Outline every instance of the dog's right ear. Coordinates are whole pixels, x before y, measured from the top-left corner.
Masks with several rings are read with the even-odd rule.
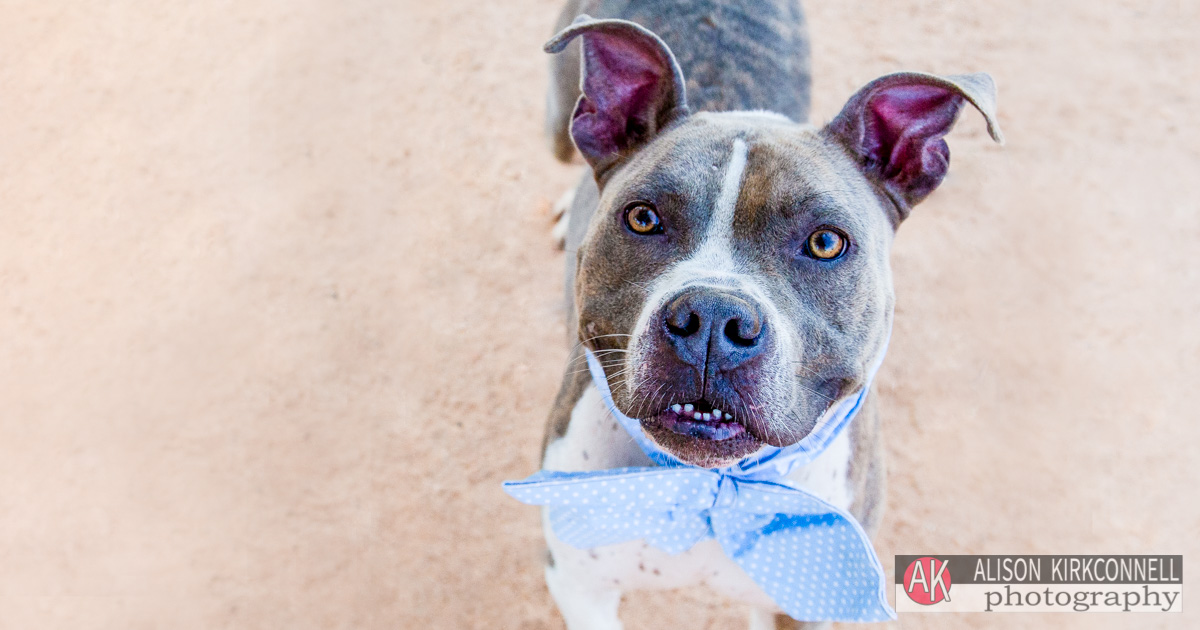
[[[652,32],[632,22],[614,19],[598,20],[582,14],[568,27],[552,38],[545,46],[546,52],[561,52],[575,37],[582,36],[581,95],[576,105],[570,128],[572,138],[600,182],[606,172],[672,122],[688,114],[682,71],[666,44]]]

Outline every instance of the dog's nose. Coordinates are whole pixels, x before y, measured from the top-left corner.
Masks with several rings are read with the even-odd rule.
[[[666,334],[681,359],[699,368],[733,368],[758,355],[761,351],[766,333],[764,319],[760,308],[752,301],[733,293],[706,288],[686,291],[672,299],[664,308],[664,321]]]

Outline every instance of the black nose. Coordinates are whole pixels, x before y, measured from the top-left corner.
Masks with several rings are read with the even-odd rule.
[[[766,333],[761,309],[752,301],[730,292],[705,288],[685,291],[670,301],[664,309],[664,321],[666,334],[682,360],[702,369],[728,369],[739,365],[758,355],[761,351]]]

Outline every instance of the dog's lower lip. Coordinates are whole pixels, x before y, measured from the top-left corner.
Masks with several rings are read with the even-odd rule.
[[[744,426],[735,421],[733,414],[714,408],[702,400],[694,403],[675,404],[659,414],[658,421],[666,429],[674,433],[700,439],[716,441],[726,440],[746,433]]]

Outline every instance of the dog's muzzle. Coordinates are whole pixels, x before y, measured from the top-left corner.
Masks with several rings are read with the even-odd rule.
[[[647,421],[647,427],[665,446],[681,449],[681,453],[695,451],[697,457],[739,457],[762,445],[760,439],[747,430],[756,425],[751,419],[763,412],[760,393],[763,388],[766,360],[775,349],[774,332],[761,304],[738,288],[693,285],[684,288],[668,298],[651,318],[640,359],[642,366],[637,380],[644,390],[632,397],[645,405],[633,410]]]

